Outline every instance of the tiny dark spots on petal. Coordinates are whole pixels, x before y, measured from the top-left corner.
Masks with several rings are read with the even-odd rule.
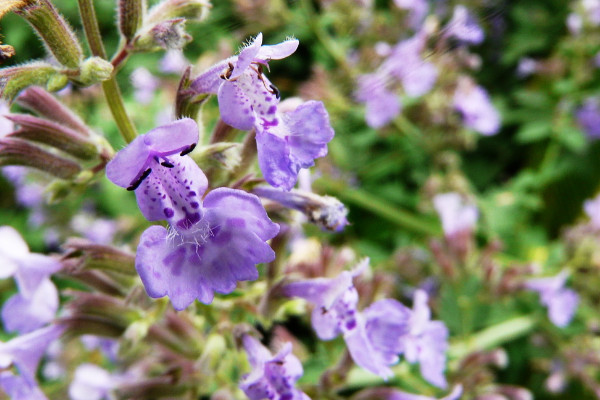
[[[190,191],[188,194],[189,198],[190,197],[196,196],[196,192],[194,191]]]
[[[174,213],[174,210],[170,208],[165,208],[163,211],[166,218],[170,218],[173,217]]]
[[[199,203],[195,202],[191,202],[190,205],[193,209],[197,209],[199,207]]]

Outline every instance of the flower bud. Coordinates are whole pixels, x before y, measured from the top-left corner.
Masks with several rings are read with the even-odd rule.
[[[188,67],[185,71],[181,78],[177,92],[175,104],[175,115],[177,119],[188,117],[195,120],[202,104],[209,98],[209,94],[197,94],[189,88],[193,80],[190,80],[191,71],[191,67]]]
[[[67,327],[67,335],[80,336],[80,335],[91,334],[97,336],[116,338],[120,337],[126,328],[109,319],[94,316],[78,315],[73,316],[60,319],[59,322]]]
[[[139,317],[139,313],[134,309],[125,304],[125,300],[99,293],[73,292],[73,299],[67,304],[73,316],[86,317],[98,317],[111,322],[113,326],[121,327],[128,330]]]
[[[47,82],[46,85],[47,90],[52,92],[60,90],[64,88],[68,83],[69,82],[67,76],[66,76],[62,74],[53,74]]]
[[[144,14],[147,8],[145,0],[119,0],[118,5],[118,12],[119,28],[122,34],[128,43],[131,42],[138,30],[142,27]]]
[[[82,63],[80,72],[79,81],[85,86],[87,86],[107,80],[111,77],[114,67],[110,62],[99,57],[92,57],[87,59]]]
[[[81,171],[80,165],[73,161],[61,157],[46,151],[23,140],[12,138],[0,139],[0,166],[9,165],[21,165],[36,168],[62,179],[68,179],[72,178]]]
[[[0,69],[0,97],[11,101],[21,90],[33,85],[46,85],[51,78],[59,72],[50,64],[42,62],[33,62],[23,65]]]
[[[205,0],[165,0],[150,9],[147,18],[147,24],[153,24],[170,19],[179,18],[183,18],[194,21],[202,21],[208,15],[208,10],[212,7],[209,1]]]
[[[343,230],[348,223],[346,218],[348,211],[346,207],[337,198],[329,196],[322,196],[309,192],[292,189],[288,192],[270,187],[262,186],[254,189],[254,194],[274,201],[286,207],[298,210],[304,213],[308,218],[310,222],[315,224],[326,230],[339,232]]]
[[[6,136],[45,144],[63,151],[78,158],[85,160],[89,160],[95,158],[98,154],[98,149],[88,138],[84,137],[79,133],[63,125],[44,119],[29,115],[19,114],[9,114],[4,117],[18,125],[20,129]]]
[[[15,51],[13,47],[9,45],[2,45],[0,41],[0,61],[3,61],[15,55]]]
[[[111,271],[132,276],[136,276],[135,265],[135,257],[112,246],[102,245],[95,244],[87,240],[78,238],[69,238],[64,246],[67,251],[63,257],[63,261],[69,260],[76,262],[70,264],[72,268],[79,270],[90,270],[94,269],[107,271]]]
[[[76,131],[84,136],[88,136],[90,131],[83,121],[68,108],[58,101],[57,99],[42,88],[33,86],[26,89],[20,94],[16,101],[20,105],[36,113],[41,116],[66,126]]]
[[[58,13],[56,9],[49,0],[27,0],[25,5],[14,10],[14,11],[28,21],[33,27],[44,42],[47,47],[61,65],[74,69],[78,68],[83,58],[83,53],[80,45],[72,29],[63,17]]]
[[[185,19],[181,18],[168,20],[162,21],[153,26],[141,34],[135,42],[134,47],[134,51],[156,51],[162,49],[168,50],[171,49],[182,49],[188,42],[192,40],[192,37],[185,32]]]

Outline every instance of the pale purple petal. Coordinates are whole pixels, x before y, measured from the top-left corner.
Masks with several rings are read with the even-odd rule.
[[[48,400],[45,395],[35,383],[33,384],[24,379],[22,376],[17,376],[8,371],[0,372],[0,386],[12,400]]]
[[[187,150],[198,142],[198,127],[194,120],[189,118],[185,118],[154,129],[143,135],[139,136],[125,148],[118,152],[114,158],[107,164],[106,171],[107,178],[117,185],[126,188],[130,186],[148,167],[155,157],[165,157],[179,153]]]
[[[454,106],[456,110],[462,114],[464,124],[469,128],[484,135],[493,135],[497,133],[500,128],[500,116],[498,112],[492,104],[487,93],[482,87],[468,83],[459,83],[454,96]]]
[[[14,131],[14,123],[8,119],[4,117],[6,115],[10,113],[10,107],[8,103],[4,100],[0,100],[0,138],[2,138]]]
[[[462,5],[456,5],[453,16],[446,28],[446,34],[451,37],[453,37],[463,42],[473,44],[480,44],[484,39],[484,32],[474,19],[466,7]]]
[[[30,298],[26,298],[22,295],[18,293],[14,295],[5,302],[2,308],[2,318],[5,329],[10,332],[28,333],[40,327],[53,320],[57,311],[59,302],[58,292],[54,284],[48,278],[39,285],[37,289]]]
[[[190,87],[198,94],[217,94],[220,86],[224,81],[220,75],[224,75],[227,71],[231,62],[232,66],[236,61],[238,57],[231,57],[212,66],[197,77],[195,78]]]
[[[564,286],[568,277],[568,273],[565,269],[555,276],[539,278],[528,279],[524,284],[526,288],[537,292],[543,297],[551,297],[551,295],[561,290]]]
[[[151,102],[155,92],[158,87],[160,82],[149,70],[144,67],[137,67],[132,73],[130,78],[134,89],[134,97],[139,104],[147,104]]]
[[[600,230],[600,196],[596,196],[594,199],[586,200],[584,203],[584,210],[587,215],[590,219],[590,222],[593,227]]]
[[[364,326],[364,322],[359,322],[356,328],[345,333],[344,337],[348,350],[354,361],[357,365],[381,377],[386,380],[393,376],[393,373],[388,366],[389,360],[384,359],[380,353],[376,351],[370,339],[368,338],[366,330]]]
[[[409,333],[410,329],[409,323],[411,318],[411,310],[399,302],[393,299],[383,299],[374,303],[362,312],[366,321],[366,329],[370,340],[379,353],[386,354],[389,359],[393,360],[396,355],[402,352],[401,338]]]
[[[471,231],[475,228],[478,217],[478,211],[475,206],[466,202],[458,193],[450,192],[436,195],[433,200],[434,207],[441,219],[443,231],[446,236],[450,236],[467,231]]]
[[[160,71],[164,73],[170,73],[179,74],[183,72],[189,64],[189,61],[185,57],[181,50],[172,49],[167,51],[160,61],[159,66]]]
[[[448,347],[448,330],[442,321],[431,321],[421,338],[420,345],[421,350],[419,356],[420,371],[423,378],[432,384],[443,389],[447,387],[447,383],[444,374],[446,359],[445,353]]]
[[[549,320],[555,325],[559,327],[564,327],[568,325],[573,318],[579,302],[579,297],[576,292],[571,289],[566,288],[559,291],[547,301]]]
[[[13,276],[19,268],[19,264],[17,260],[21,259],[29,254],[29,248],[16,229],[10,226],[2,226],[0,229],[0,279],[4,279]]]
[[[262,33],[259,33],[253,41],[247,46],[243,48],[238,57],[231,75],[228,79],[232,80],[238,77],[246,71],[246,70],[255,59],[260,50],[262,43]]]
[[[227,124],[237,129],[244,130],[249,130],[254,126],[255,116],[253,110],[253,104],[250,99],[246,94],[242,85],[236,81],[233,82],[229,81],[224,83],[219,87],[218,94],[220,114],[223,121]]]
[[[15,279],[19,288],[20,294],[26,298],[31,297],[37,291],[39,286],[52,274],[62,269],[62,265],[57,259],[41,254],[31,253],[19,260],[19,268],[15,275]]]
[[[64,327],[59,325],[51,325],[17,337],[5,343],[0,343],[0,357],[3,361],[8,360],[16,365],[22,377],[31,385],[35,385],[35,377],[39,362],[50,344],[59,338],[64,331]]]
[[[270,60],[277,60],[285,58],[289,56],[294,53],[297,49],[299,45],[299,41],[295,39],[289,39],[275,45],[266,45],[261,47],[258,53],[255,58],[268,62]]]
[[[600,106],[598,98],[594,97],[587,99],[581,107],[575,112],[576,119],[581,128],[590,138],[595,139],[600,138]]]
[[[433,87],[437,79],[437,70],[433,63],[426,62],[422,62],[418,65],[416,65],[414,69],[408,73],[402,76],[401,80],[404,90],[408,96],[416,97],[421,96],[429,92]]]
[[[401,112],[401,104],[397,94],[390,91],[386,88],[388,78],[381,74],[374,73],[363,75],[358,78],[358,86],[355,95],[358,101],[366,104],[366,111],[365,116],[367,124],[371,127],[377,129],[384,126],[396,117]]]
[[[259,166],[267,182],[273,186],[287,190],[291,189],[295,185],[297,178],[297,173],[291,164],[289,157],[289,146],[285,139],[268,132],[261,132],[257,131],[256,136],[258,159]]]
[[[71,400],[96,400],[109,399],[109,393],[115,385],[115,383],[109,372],[93,364],[82,364],[77,367],[73,380],[69,387],[69,396]]]
[[[289,130],[289,136],[288,141],[290,148],[290,157],[297,170],[301,168],[307,168],[314,165],[314,159],[327,155],[327,143],[333,139],[334,135],[334,131],[329,122],[329,116],[322,102],[318,101],[307,101],[292,111],[284,114],[284,121]]]

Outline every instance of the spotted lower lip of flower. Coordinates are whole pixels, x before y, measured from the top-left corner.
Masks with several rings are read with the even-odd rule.
[[[186,231],[202,218],[201,199],[208,186],[207,178],[191,158],[184,156],[195,148],[198,138],[198,127],[192,119],[185,118],[154,129],[147,133],[138,137],[125,148],[118,152],[106,168],[107,177],[114,183],[129,190],[135,191],[138,204],[144,217],[151,221],[166,220],[180,233]]]
[[[266,242],[278,233],[280,227],[270,220],[257,197],[244,191],[225,188],[220,188],[212,191],[206,196],[202,205],[203,217],[189,228],[184,235],[178,233],[176,229],[169,233],[163,226],[154,226],[147,229],[142,235],[136,258],[136,267],[149,296],[156,298],[168,296],[176,310],[183,310],[196,299],[206,304],[212,303],[214,292],[225,294],[233,292],[238,281],[258,279],[258,271],[254,265],[273,261],[276,255]]]

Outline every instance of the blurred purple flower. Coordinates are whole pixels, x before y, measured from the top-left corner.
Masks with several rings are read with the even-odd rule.
[[[327,155],[327,143],[335,136],[329,122],[329,117],[322,102],[308,101],[287,112],[278,111],[279,91],[263,73],[263,68],[268,66],[269,60],[286,58],[298,48],[298,40],[287,40],[279,44],[270,46],[262,46],[262,33],[236,56],[231,57],[210,68],[195,79],[190,87],[198,93],[217,93],[220,113],[224,122],[233,127],[242,130],[255,129],[259,164],[267,182],[273,186],[288,190],[295,185],[300,168],[307,168],[314,165],[314,159]]]
[[[567,271],[563,271],[554,277],[536,278],[527,280],[524,285],[527,289],[537,292],[540,296],[541,303],[548,308],[548,317],[553,324],[559,327],[564,327],[568,325],[573,318],[579,302],[579,297],[574,290],[564,287],[568,276]]]
[[[587,200],[584,203],[584,210],[590,219],[591,224],[595,229],[600,229],[600,194],[593,199]]]
[[[58,308],[58,293],[56,288],[49,278],[52,273],[56,272],[62,268],[60,262],[48,256],[30,253],[27,245],[16,230],[9,226],[2,226],[0,230],[0,278],[15,277],[19,292],[8,299],[2,307],[2,318],[6,331],[25,333],[37,329],[53,319]]]
[[[399,8],[404,9],[409,11],[409,24],[412,29],[417,30],[420,28],[426,15],[428,11],[428,4],[426,0],[394,0],[394,4]]]
[[[107,371],[93,364],[86,363],[78,366],[75,372],[73,380],[69,387],[69,396],[71,400],[105,400],[112,399],[110,392],[115,386],[117,382],[113,376]]]
[[[0,383],[5,391],[9,393],[16,393],[22,396],[22,393],[36,395],[40,398],[40,392],[37,388],[36,374],[39,363],[46,350],[51,343],[59,338],[64,331],[64,327],[59,325],[51,325],[17,337],[7,342],[0,343],[0,368],[8,368],[11,366],[16,366],[20,376],[2,374],[2,379],[0,379]],[[30,399],[30,397],[23,397],[23,399]]]
[[[434,397],[409,393],[389,387],[380,387],[371,389],[367,389],[361,392],[357,396],[357,400],[377,399],[378,400],[457,400],[461,398],[463,390],[462,385],[456,385],[449,394],[439,399]]]
[[[81,335],[80,339],[83,345],[90,351],[98,349],[107,358],[112,361],[116,361],[118,357],[119,346],[119,342],[114,339],[91,335]]]
[[[144,67],[137,67],[132,73],[130,78],[134,89],[134,99],[141,104],[147,104],[151,102],[153,98],[155,90],[158,88],[160,82],[149,70]]]
[[[584,10],[584,14],[589,21],[590,21],[593,26],[597,26],[600,25],[600,0],[582,0],[581,4],[582,4]]]
[[[36,384],[31,384],[21,376],[15,375],[12,372],[6,371],[4,372],[0,372],[0,387],[4,390],[11,400],[49,400]]]
[[[577,110],[575,114],[577,122],[590,139],[600,139],[600,104],[598,98],[592,97],[585,100],[584,104]]]
[[[574,13],[570,13],[567,17],[566,22],[567,27],[569,31],[572,35],[578,35],[582,32],[583,26],[583,21],[582,17],[578,14]]]
[[[3,116],[10,113],[10,109],[9,104],[5,101],[0,99],[0,138],[2,138],[14,131],[14,126],[13,122]]]
[[[463,232],[469,232],[474,229],[478,218],[478,212],[475,206],[467,203],[458,193],[450,192],[436,195],[433,200],[434,207],[440,217],[444,233],[447,238]]]
[[[466,127],[487,136],[496,134],[500,128],[500,116],[498,112],[492,104],[487,93],[484,89],[468,79],[463,79],[459,80],[454,97],[454,108],[462,115],[463,121]]]
[[[292,354],[292,344],[288,342],[285,345],[275,356],[255,338],[247,334],[242,337],[243,346],[248,356],[252,371],[243,377],[240,387],[251,400],[261,400],[265,399],[274,400],[311,400],[306,394],[294,387],[297,380],[302,376],[303,372],[302,363]]]
[[[190,63],[185,57],[181,50],[172,49],[167,51],[160,61],[159,66],[159,70],[164,73],[179,74],[183,73],[184,71]]]
[[[400,82],[406,95],[414,97],[422,96],[431,90],[437,79],[437,70],[431,62],[425,62],[421,54],[424,49],[426,36],[421,31],[411,38],[400,42],[392,48],[389,55],[386,59],[374,73],[358,76],[357,88],[354,94],[358,102],[365,103],[366,107],[365,117],[368,125],[376,129],[384,126],[396,117],[401,112],[401,104],[397,94],[391,89]]]
[[[198,128],[192,119],[183,119],[155,129],[144,135],[140,135],[124,149],[119,152],[106,168],[107,176],[113,183],[135,191],[140,209],[145,217],[151,221],[167,219],[173,230],[169,233],[163,226],[152,226],[142,234],[136,257],[136,268],[149,295],[155,298],[169,296],[176,310],[182,310],[196,299],[207,304],[213,301],[214,292],[229,293],[235,289],[237,281],[258,279],[255,264],[272,261],[276,255],[266,242],[278,233],[280,227],[269,219],[258,197],[240,190],[221,188],[213,190],[202,200],[202,196],[208,187],[206,176],[192,159],[186,155],[195,145],[198,139]]]
[[[101,218],[90,213],[81,212],[75,215],[72,219],[70,224],[72,229],[94,243],[99,244],[111,244],[118,229],[116,221],[109,219]]]
[[[477,45],[483,42],[485,35],[483,31],[466,7],[462,5],[455,6],[453,16],[446,26],[445,35],[456,39],[464,43],[473,44]]]
[[[538,67],[538,62],[532,58],[526,57],[522,57],[519,61],[517,68],[517,76],[523,78],[527,77],[533,74],[537,71]]]

